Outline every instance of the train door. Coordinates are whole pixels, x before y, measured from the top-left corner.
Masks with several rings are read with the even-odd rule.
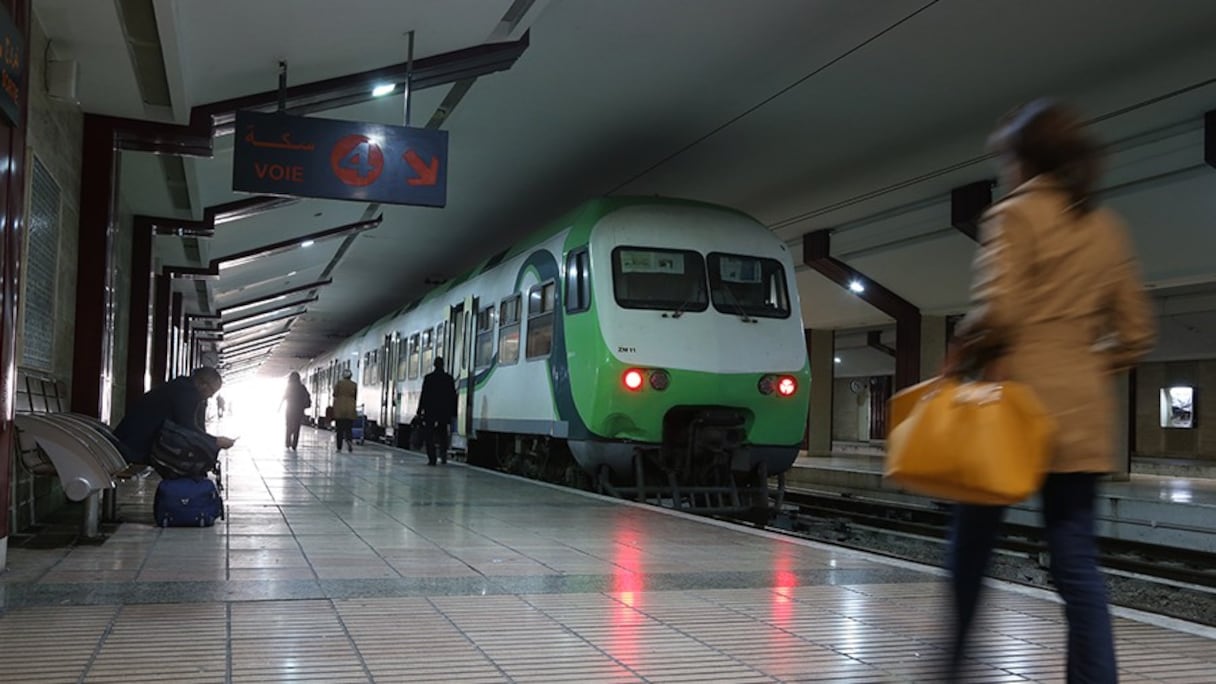
[[[455,381],[458,393],[456,429],[452,437],[452,446],[461,449],[467,448],[467,440],[472,434],[472,412],[474,388],[471,358],[474,335],[470,334],[470,325],[474,321],[478,298],[470,296],[465,301],[450,308],[449,322],[448,347],[449,370]]]
[[[395,371],[395,342],[394,335],[385,335],[379,354],[379,363],[376,368],[377,378],[380,384],[380,408],[378,419],[383,434],[387,436],[394,434],[396,422],[392,414],[395,385],[394,379]]]

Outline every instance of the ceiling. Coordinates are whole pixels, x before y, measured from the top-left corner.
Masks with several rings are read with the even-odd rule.
[[[81,62],[79,98],[86,112],[185,123],[192,107],[275,88],[278,60],[287,61],[289,84],[308,83],[405,61],[406,31],[415,30],[415,58],[528,36],[529,46],[511,69],[479,78],[443,124],[450,135],[447,207],[439,209],[309,199],[218,227],[211,239],[157,238],[156,255],[162,265],[199,266],[272,243],[382,216],[379,227],[225,268],[217,281],[177,281],[190,312],[209,312],[327,278],[301,316],[264,327],[289,334],[263,358],[262,372],[284,374],[369,323],[589,197],[605,194],[664,194],[734,205],[756,216],[794,247],[808,231],[833,227],[833,254],[931,314],[953,313],[964,307],[973,242],[950,227],[950,188],[995,175],[982,145],[993,120],[1019,101],[1041,94],[1063,95],[1099,121],[1093,129],[1112,145],[1106,200],[1128,218],[1149,279],[1163,288],[1216,281],[1215,170],[1203,165],[1202,115],[1216,106],[1216,48],[1210,37],[1216,5],[1208,0],[1084,0],[1002,3],[959,0],[697,0],[571,0],[348,0],[338,16],[326,0],[123,0],[119,2],[33,1],[55,53]],[[232,136],[217,138],[213,158],[181,160],[124,152],[120,193],[133,213],[200,218],[205,208],[245,197],[232,191]],[[882,325],[890,319],[810,269],[797,273],[806,326],[839,329]],[[397,94],[320,116],[401,125],[404,103]],[[447,93],[446,87],[413,94],[411,124],[424,125]],[[1216,334],[1216,317],[1192,311],[1180,326],[1200,327],[1198,346]],[[269,310],[281,301],[243,310],[242,316]],[[149,35],[161,61],[149,63]]]

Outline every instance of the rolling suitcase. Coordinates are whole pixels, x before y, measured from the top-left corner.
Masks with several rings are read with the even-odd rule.
[[[222,498],[213,480],[204,477],[162,480],[157,489],[154,500],[154,513],[156,524],[161,527],[208,527],[213,525],[216,519],[223,519],[224,515]]]

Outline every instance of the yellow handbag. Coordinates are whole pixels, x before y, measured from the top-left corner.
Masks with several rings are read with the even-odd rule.
[[[959,381],[952,378],[937,378],[900,391],[888,402],[890,407],[885,477],[911,492],[963,503],[990,505],[1008,505],[1020,502],[1036,492],[1042,484],[1053,451],[1056,424],[1028,385],[1011,381]]]

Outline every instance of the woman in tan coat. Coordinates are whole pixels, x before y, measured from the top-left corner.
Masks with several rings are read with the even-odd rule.
[[[1059,425],[1053,457],[1041,494],[1053,582],[1065,601],[1068,624],[1068,682],[1116,682],[1117,674],[1105,585],[1096,563],[1094,505],[1099,477],[1113,470],[1115,411],[1113,375],[1134,365],[1150,351],[1155,339],[1153,316],[1127,232],[1114,212],[1097,207],[1092,195],[1099,174],[1097,146],[1085,136],[1080,119],[1062,105],[1040,99],[1016,110],[1002,121],[991,141],[1000,156],[1010,193],[985,213],[974,268],[972,309],[960,324],[946,373],[959,372],[963,358],[997,359],[1000,375],[1030,385]],[[967,633],[973,619],[983,577],[1004,511],[1003,507],[958,506],[953,525],[949,558],[956,618],[952,659],[955,674],[963,659]]]
[[[333,390],[333,412],[338,452],[342,449],[343,440],[345,440],[349,451],[353,452],[352,429],[354,421],[357,417],[357,385],[352,379],[352,373],[349,369],[345,369],[342,374],[342,379],[335,383]]]

